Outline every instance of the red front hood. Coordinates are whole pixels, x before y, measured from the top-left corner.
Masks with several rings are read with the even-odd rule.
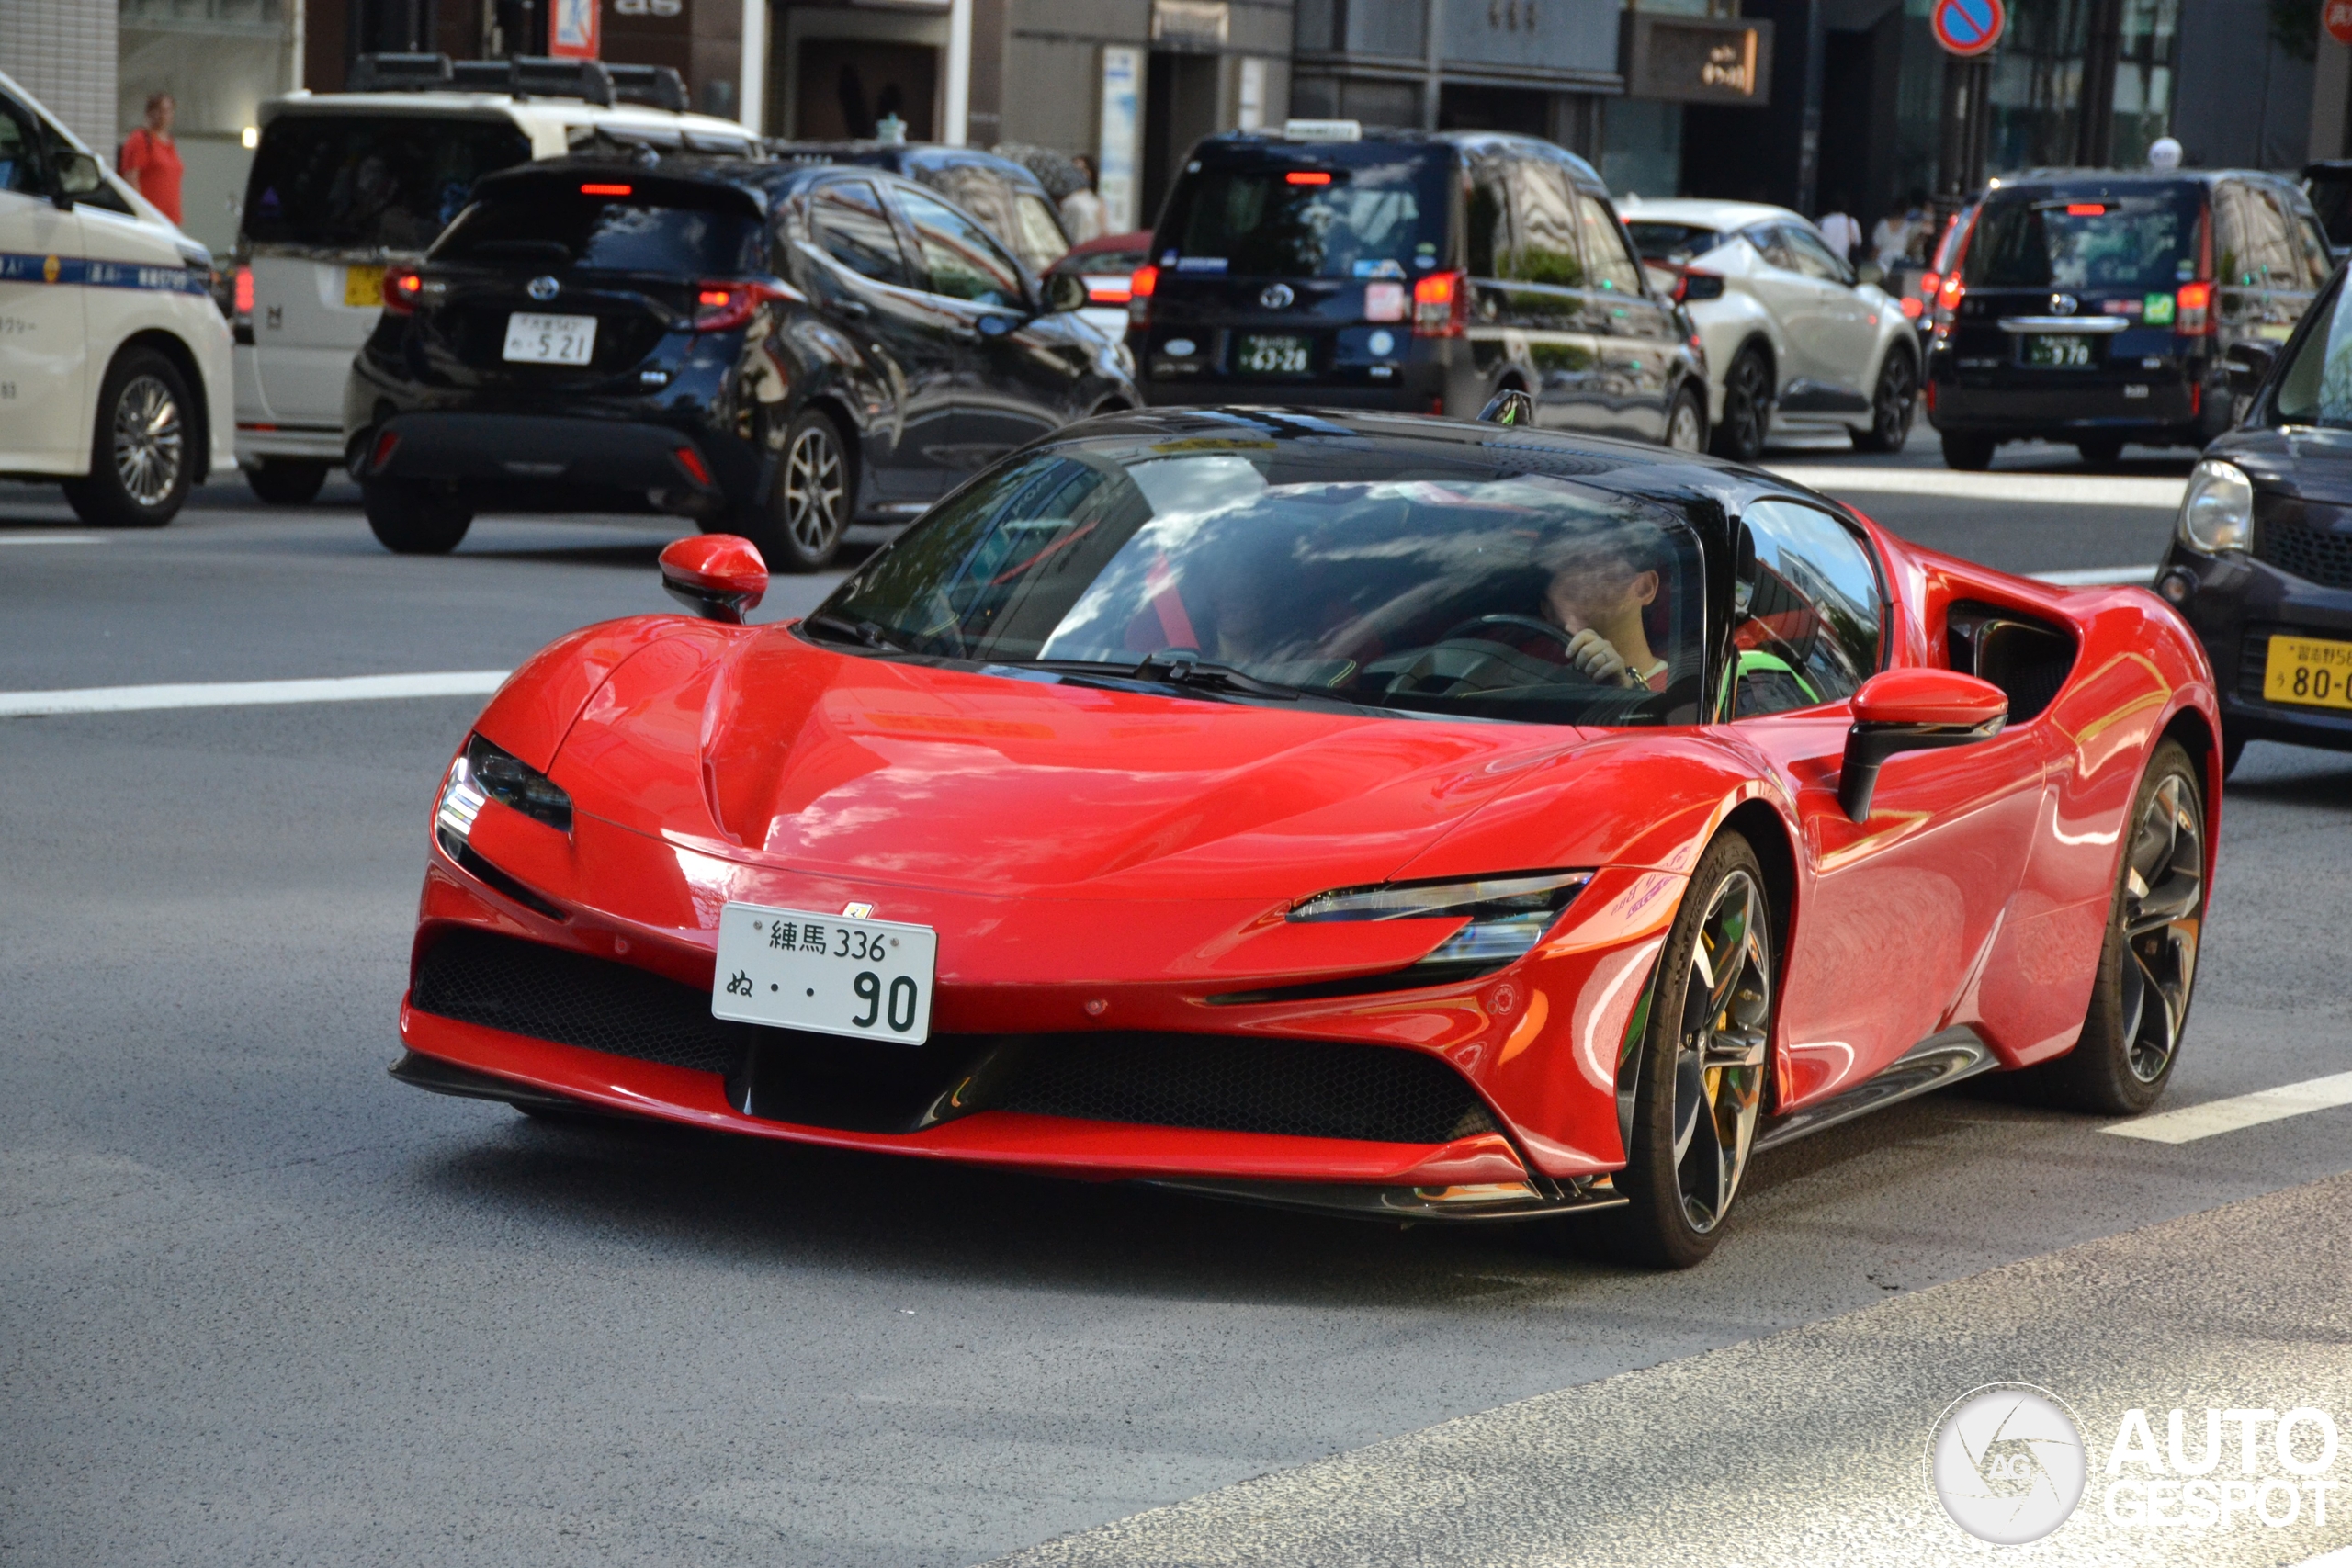
[[[684,626],[621,665],[573,725],[549,771],[582,811],[708,852],[794,869],[943,889],[1090,897],[1278,897],[1387,876],[1514,780],[1521,767],[1580,743],[1573,728],[1425,722],[1115,692],[834,654],[774,626],[750,635]]]

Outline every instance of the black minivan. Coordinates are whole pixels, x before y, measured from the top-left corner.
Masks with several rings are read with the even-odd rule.
[[[2000,441],[2037,439],[2073,443],[2091,463],[2112,462],[2126,442],[2202,446],[2230,427],[2234,411],[2224,360],[2234,343],[2279,343],[2290,333],[2334,266],[2324,233],[2305,195],[2280,176],[2240,170],[2170,174],[2058,170],[2006,179],[1986,189],[1939,290],[1926,383],[1927,412],[1951,468],[1984,469]]]
[[[1352,121],[1292,122],[1283,134],[1239,133],[1210,137],[1195,146],[1163,209],[1148,263],[1134,278],[1128,341],[1146,398],[1152,404],[1291,403],[1469,416],[1505,389],[1528,393],[1539,424],[1703,448],[1706,373],[1694,328],[1675,301],[1654,294],[1600,179],[1583,160],[1536,139],[1479,131],[1362,133]]]

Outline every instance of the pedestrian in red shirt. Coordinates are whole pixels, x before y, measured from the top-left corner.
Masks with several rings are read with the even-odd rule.
[[[175,101],[168,93],[156,93],[147,100],[144,123],[125,139],[119,160],[119,171],[130,185],[175,224],[182,220],[181,190],[183,165],[171,133],[175,112]]]

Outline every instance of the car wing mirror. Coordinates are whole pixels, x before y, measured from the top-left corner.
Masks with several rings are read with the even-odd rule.
[[[105,184],[103,169],[95,157],[85,152],[75,152],[66,154],[60,162],[51,197],[52,206],[69,211],[77,200],[96,194]]]
[[[1535,423],[1535,405],[1528,393],[1517,388],[1506,388],[1495,394],[1483,408],[1477,417],[1479,421],[1510,426],[1532,426]]]
[[[1848,733],[1838,782],[1839,802],[1850,820],[1859,824],[1868,818],[1877,776],[1887,759],[1906,751],[1939,749],[1989,739],[2000,732],[2007,719],[2008,697],[1993,683],[1957,671],[1926,669],[1887,671],[1865,682],[1851,700],[1853,721]]]
[[[2233,394],[2243,396],[2252,394],[2267,377],[2276,359],[2278,348],[2273,344],[2258,341],[2241,341],[2231,344],[2224,354],[2227,383]]]
[[[703,618],[739,625],[763,597],[770,577],[759,550],[751,541],[736,535],[712,534],[678,540],[662,549],[659,560],[664,589]]]
[[[1050,313],[1073,311],[1084,308],[1090,301],[1090,292],[1082,277],[1071,273],[1057,273],[1048,276],[1043,285],[1042,295],[1045,310]]]

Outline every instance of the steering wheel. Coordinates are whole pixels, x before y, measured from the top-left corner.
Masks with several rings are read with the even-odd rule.
[[[1560,644],[1562,653],[1560,662],[1566,672],[1581,679],[1591,679],[1581,668],[1568,661],[1566,655],[1576,635],[1539,617],[1515,614],[1498,613],[1483,615],[1463,622],[1447,630],[1439,640],[1442,643],[1476,635],[1482,627],[1505,626],[1544,634]]]

